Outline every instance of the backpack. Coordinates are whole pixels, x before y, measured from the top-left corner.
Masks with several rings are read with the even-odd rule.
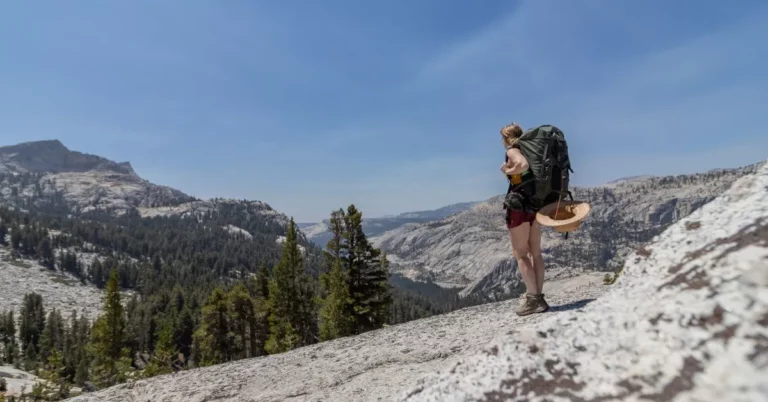
[[[516,188],[521,188],[527,203],[532,209],[537,210],[550,203],[565,199],[566,195],[574,199],[569,189],[569,181],[572,170],[568,153],[568,147],[563,132],[555,126],[549,125],[542,125],[526,130],[520,137],[516,145],[529,163],[529,170],[523,174],[523,182],[516,186],[510,185],[507,198],[513,201],[515,196],[509,194]],[[519,208],[519,195],[518,200],[515,206]]]

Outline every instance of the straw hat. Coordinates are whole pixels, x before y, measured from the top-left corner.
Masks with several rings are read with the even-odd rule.
[[[536,219],[541,225],[546,226],[553,227],[555,231],[563,233],[573,231],[580,227],[581,222],[589,213],[591,208],[588,203],[577,201],[560,201],[559,204],[557,202],[549,204],[540,209],[536,215]],[[555,214],[557,209],[557,217]]]

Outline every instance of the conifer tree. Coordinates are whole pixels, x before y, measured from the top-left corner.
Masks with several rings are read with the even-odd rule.
[[[323,341],[329,340],[350,335],[353,327],[354,319],[349,313],[349,307],[352,302],[349,292],[346,273],[341,270],[341,263],[337,261],[329,272],[323,275],[322,280],[323,286],[328,293],[327,297],[323,299],[320,311],[321,320],[320,325],[320,340]]]
[[[9,364],[14,364],[18,358],[18,349],[16,343],[16,324],[13,309],[5,313],[0,314],[0,363]]]
[[[89,370],[91,358],[88,352],[88,345],[91,335],[91,326],[87,317],[83,316],[79,320],[73,321],[76,328],[74,331],[75,337],[75,346],[77,366],[73,380],[74,383],[82,387],[89,377]]]
[[[89,360],[83,357],[79,362],[76,370],[74,379],[73,383],[82,387],[89,378]]]
[[[62,374],[64,369],[61,352],[54,348],[47,359],[39,376],[43,381],[37,382],[32,391],[32,396],[34,400],[55,401],[61,400],[69,397],[70,390],[70,386],[66,381]]]
[[[341,249],[342,261],[348,273],[349,294],[352,300],[351,313],[354,319],[353,333],[358,334],[381,327],[385,322],[391,299],[388,278],[387,266],[381,262],[381,250],[373,247],[367,239],[362,227],[362,214],[354,205],[350,205],[345,216],[345,229]]]
[[[33,344],[29,344],[24,353],[24,359],[23,366],[26,371],[33,371],[37,369],[38,365],[37,366],[38,356],[37,347]]]
[[[91,365],[92,380],[99,386],[110,386],[124,381],[130,369],[130,350],[124,347],[125,341],[126,319],[121,302],[121,296],[119,290],[119,280],[117,271],[112,268],[106,285],[103,312],[95,322],[91,334],[91,341],[88,349],[93,358]]]
[[[174,335],[173,324],[169,321],[165,321],[161,327],[155,349],[150,362],[145,369],[143,373],[145,377],[150,377],[158,375],[171,373],[173,370],[173,365],[178,353],[174,340]]]
[[[199,366],[207,366],[227,361],[230,359],[230,355],[232,336],[230,328],[230,320],[226,295],[218,286],[212,293],[208,299],[206,305],[202,307],[202,312],[200,328],[194,333],[194,341],[196,348],[195,354]]]
[[[317,281],[304,272],[303,266],[299,276],[298,290],[299,290],[299,307],[296,327],[298,331],[300,339],[300,346],[312,344],[318,341],[317,302],[316,298],[317,290]]]
[[[301,329],[301,304],[300,275],[303,275],[303,263],[297,240],[297,235],[294,221],[291,218],[285,241],[283,245],[282,255],[280,260],[273,270],[273,277],[269,284],[270,336],[267,341],[265,349],[269,354],[282,353],[301,345],[302,338]]]
[[[389,313],[393,300],[392,287],[389,283],[389,263],[386,252],[381,251],[376,269],[375,268],[372,283],[373,297],[372,304],[373,308],[372,321],[376,327],[381,327],[388,322],[390,318]]]
[[[20,249],[22,236],[21,230],[19,226],[15,224],[12,229],[11,232],[11,244],[13,249],[16,250]]]
[[[36,250],[37,252],[37,256],[41,261],[43,265],[49,268],[54,268],[54,256],[49,237],[44,237],[37,246]]]
[[[42,361],[46,361],[54,349],[63,352],[64,348],[64,326],[63,319],[58,311],[54,308],[49,314],[45,324],[45,326],[40,339],[40,358]]]
[[[91,282],[99,288],[103,288],[105,284],[106,269],[101,261],[97,258],[92,262],[89,270],[88,270],[90,277]]]
[[[78,354],[76,340],[77,336],[76,332],[77,328],[77,317],[76,310],[73,310],[67,325],[66,326],[62,319],[63,333],[63,363],[64,367],[62,376],[71,383],[76,372]]]
[[[40,337],[45,325],[45,313],[43,305],[43,300],[41,294],[34,293],[25,294],[21,311],[20,335],[22,350],[26,355],[28,347],[31,345],[35,346],[36,351],[39,346]]]
[[[341,250],[344,227],[344,210],[338,210],[331,213],[330,226],[332,237],[328,243],[324,253],[327,272],[321,275],[321,284],[327,295],[321,302],[320,317],[320,340],[324,341],[350,335],[352,330],[353,318],[350,313],[352,301],[349,293],[347,273],[342,270],[341,259]]]
[[[175,329],[174,336],[175,345],[179,351],[185,358],[190,356],[191,352],[191,346],[193,343],[193,337],[195,329],[195,325],[192,312],[191,307],[185,306],[179,314],[178,323]]]
[[[21,361],[20,355],[20,351],[17,343],[14,340],[7,343],[3,346],[3,354],[5,361],[5,363],[14,365],[14,367],[20,367]]]
[[[270,334],[269,311],[269,286],[270,280],[269,271],[265,264],[261,263],[254,281],[253,302],[255,316],[252,324],[251,333],[254,335],[251,337],[253,356],[261,356],[267,353],[265,347]]]
[[[269,299],[269,288],[270,274],[267,266],[262,262],[259,267],[256,275],[254,279],[254,299]]]
[[[234,359],[239,359],[254,356],[254,352],[252,349],[255,343],[250,340],[257,334],[250,332],[254,326],[255,318],[254,303],[246,287],[242,282],[238,282],[229,292],[227,296],[229,305],[229,309],[231,320],[231,329],[233,333],[233,345],[232,354]]]

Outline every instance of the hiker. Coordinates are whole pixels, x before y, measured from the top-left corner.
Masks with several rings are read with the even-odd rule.
[[[518,141],[523,134],[523,130],[516,122],[503,127],[500,131],[502,138],[502,142],[506,150],[506,159],[500,169],[507,177],[509,181],[509,186],[506,199],[514,202],[513,206],[507,206],[509,202],[505,200],[506,222],[514,255],[518,263],[518,267],[526,287],[526,292],[520,304],[516,310],[516,314],[522,316],[534,313],[541,313],[550,309],[543,295],[544,265],[541,248],[542,227],[535,219],[536,213],[539,208],[531,202],[531,196],[536,190],[532,172],[529,168],[529,162],[522,153]]]

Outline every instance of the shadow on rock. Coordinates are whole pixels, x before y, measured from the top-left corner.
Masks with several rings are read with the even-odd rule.
[[[560,305],[556,306],[551,306],[549,311],[556,312],[574,310],[581,308],[585,306],[589,303],[595,300],[597,300],[593,298],[588,299],[584,299],[565,304]]]

